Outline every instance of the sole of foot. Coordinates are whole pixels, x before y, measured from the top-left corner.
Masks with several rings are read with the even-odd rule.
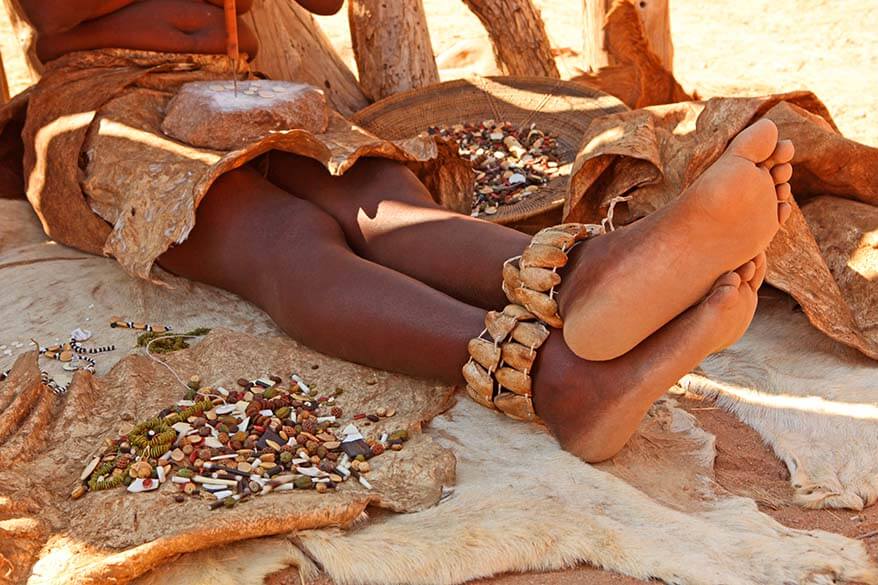
[[[621,356],[703,298],[720,276],[744,264],[764,250],[792,211],[789,181],[792,173],[793,144],[788,141],[778,141],[778,128],[769,120],[763,119],[748,127],[734,138],[720,158],[675,200],[656,212],[630,225],[589,241],[572,252],[559,297],[560,311],[564,321],[564,339],[572,351],[582,358],[593,361],[607,361]]]
[[[752,260],[719,278],[703,300],[666,325],[624,356],[608,362],[591,362],[577,358],[564,346],[560,336],[550,336],[549,353],[541,358],[536,371],[534,400],[537,412],[548,425],[565,449],[589,462],[598,462],[611,458],[621,450],[636,430],[650,406],[681,378],[691,371],[706,357],[735,343],[746,331],[755,313],[759,289],[764,279],[766,268],[765,254],[759,254]]]

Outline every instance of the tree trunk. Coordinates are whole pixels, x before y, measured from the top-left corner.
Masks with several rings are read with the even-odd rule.
[[[328,99],[335,109],[347,117],[369,104],[353,74],[337,54],[328,39],[310,13],[291,0],[256,0],[251,12],[243,16],[245,20],[255,33],[259,41],[260,49],[253,63],[255,69],[273,78],[308,83],[325,91]]]
[[[669,0],[639,0],[632,3],[636,8],[644,29],[645,36],[651,50],[659,59],[663,67],[669,72],[673,72],[673,47],[670,24]],[[614,59],[607,51],[607,44],[603,28],[606,16],[614,0],[583,0],[584,25],[583,52],[586,67],[593,71],[609,65],[615,65]]]
[[[3,0],[3,7],[6,17],[11,25],[12,31],[17,41],[16,46],[21,52],[12,59],[12,55],[5,55],[7,66],[14,62],[23,61],[27,69],[27,73],[30,83],[34,83],[40,79],[43,67],[36,54],[36,35],[34,29],[26,19],[25,15],[17,0]],[[7,78],[7,86],[11,85]],[[14,88],[19,90],[23,88]]]
[[[439,76],[431,42],[422,0],[349,0],[349,17],[353,50],[358,65],[360,85],[368,99],[377,100],[407,90],[428,86],[439,82]]]
[[[530,0],[462,0],[481,21],[491,38],[498,66],[508,75],[552,77],[560,78],[545,27],[539,12]]]

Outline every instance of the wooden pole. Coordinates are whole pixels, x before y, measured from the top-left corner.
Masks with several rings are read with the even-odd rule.
[[[239,54],[239,45],[238,28],[236,0],[224,0],[225,23],[227,36],[227,54],[232,61],[237,61]]]
[[[23,61],[26,66],[30,83],[34,83],[40,79],[43,67],[36,54],[36,35],[33,28],[26,19],[24,13],[19,4],[18,0],[3,0],[3,7],[6,17],[9,21],[17,41],[17,45],[20,49],[20,54],[15,55],[13,59],[9,59],[10,55],[7,55],[6,63]]]
[[[235,94],[237,97],[238,68],[240,52],[239,47],[238,20],[236,0],[224,0],[225,23],[227,36],[227,52],[232,68],[232,73],[235,86]]]
[[[651,51],[656,55],[664,68],[669,72],[673,72],[673,47],[670,24],[669,0],[636,0],[631,2],[637,10]],[[586,68],[591,71],[596,71],[602,67],[617,64],[607,50],[608,45],[603,28],[606,16],[614,1],[631,1],[629,0],[583,0],[583,18],[584,22],[583,47],[583,56]]]
[[[498,66],[508,75],[549,77],[556,78],[560,77],[541,15],[531,0],[462,0],[480,20],[486,29],[491,39]]]
[[[358,84],[355,76],[336,53],[327,37],[309,12],[289,0],[256,0],[251,11],[243,16],[258,38],[260,50],[253,63],[253,69],[264,73],[272,78],[309,83],[325,91],[330,102],[334,108],[344,115],[351,115],[364,107],[369,103]]]
[[[360,85],[368,99],[377,100],[406,90],[424,87],[439,82],[439,74],[433,51],[422,0],[349,0],[349,17],[353,49],[359,72]]]

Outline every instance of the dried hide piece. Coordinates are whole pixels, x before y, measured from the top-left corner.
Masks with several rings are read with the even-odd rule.
[[[781,139],[791,139],[796,145],[794,195],[800,203],[816,195],[832,194],[873,204],[878,202],[878,150],[843,138],[837,132],[824,105],[810,92],[798,92],[757,98],[717,98],[702,102],[690,102],[652,107],[603,117],[592,122],[574,166],[564,220],[590,223],[603,218],[613,197],[631,195],[626,210],[617,210],[617,225],[624,225],[650,214],[674,199],[720,156],[731,138],[762,115],[778,124]],[[840,289],[798,207],[794,205],[793,214],[769,248],[768,282],[792,295],[801,305],[814,326],[831,337],[878,360],[878,331],[861,328],[863,303],[848,298],[848,292]],[[873,300],[878,292],[872,280]]]
[[[618,97],[629,107],[636,108],[692,100],[692,96],[688,95],[671,73],[666,70],[657,56],[653,53],[645,36],[641,20],[633,3],[628,0],[616,0],[606,17],[604,32],[608,43],[607,50],[616,63],[592,73],[584,73],[571,79]]]
[[[835,197],[818,197],[806,203],[802,210],[807,223],[813,234],[832,274],[844,298],[850,307],[860,329],[873,336],[878,336],[878,299],[876,295],[878,279],[878,207]]]
[[[221,175],[242,166],[270,150],[281,150],[312,158],[322,163],[331,174],[342,175],[361,157],[383,157],[405,162],[424,175],[439,203],[459,199],[461,186],[472,180],[472,170],[451,162],[448,152],[424,170],[420,166],[437,158],[438,147],[432,138],[415,138],[403,141],[383,141],[336,114],[312,107],[309,116],[296,116],[295,127],[277,130],[277,119],[271,119],[271,127],[256,131],[240,116],[219,125],[215,146],[235,147],[230,150],[205,148],[171,138],[161,130],[169,104],[183,85],[192,82],[231,82],[233,74],[224,56],[182,55],[111,49],[68,54],[47,65],[43,79],[21,99],[0,109],[0,126],[26,111],[23,134],[27,193],[48,235],[56,241],[92,253],[114,256],[131,275],[148,279],[155,259],[174,244],[184,241],[195,224],[195,210],[214,181]],[[167,129],[182,137],[179,108]],[[205,145],[205,131],[189,129],[190,137]],[[240,101],[253,101],[242,86]]]
[[[402,452],[389,451],[372,460],[371,491],[356,482],[345,482],[334,492],[297,491],[258,497],[229,510],[210,511],[205,501],[190,500],[177,505],[172,498],[177,486],[168,481],[155,492],[130,494],[121,488],[88,494],[77,501],[68,498],[84,466],[106,437],[115,437],[122,420],[145,420],[181,398],[184,388],[166,368],[143,355],[130,356],[119,363],[104,377],[78,372],[66,397],[57,397],[40,384],[35,354],[21,356],[8,380],[0,385],[0,468],[0,512],[19,533],[11,546],[4,537],[0,553],[14,568],[17,583],[32,572],[29,583],[49,584],[127,582],[176,555],[244,539],[326,526],[346,526],[357,520],[369,504],[402,513],[426,509],[438,502],[444,485],[453,484],[455,460],[451,452],[420,432],[420,425],[449,407],[452,389],[343,362],[303,348],[287,338],[262,338],[217,329],[192,349],[162,356],[174,370],[187,377],[196,373],[212,384],[232,387],[240,376],[254,378],[270,372],[300,372],[313,387],[342,387],[346,418],[381,404],[394,407],[397,415],[362,431],[370,437],[385,427],[391,430],[406,429],[413,435]]]

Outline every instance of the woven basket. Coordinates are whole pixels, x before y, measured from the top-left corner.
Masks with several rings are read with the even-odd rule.
[[[452,81],[395,95],[381,100],[357,113],[352,121],[382,138],[393,140],[413,137],[433,126],[449,126],[464,122],[477,123],[487,119],[512,123],[521,127],[532,124],[538,129],[557,138],[559,156],[562,162],[561,175],[520,202],[499,207],[497,214],[479,216],[484,219],[505,225],[524,223],[529,219],[563,207],[566,196],[569,175],[583,136],[592,119],[603,115],[625,111],[626,107],[617,98],[577,83],[538,77],[479,77]]]

